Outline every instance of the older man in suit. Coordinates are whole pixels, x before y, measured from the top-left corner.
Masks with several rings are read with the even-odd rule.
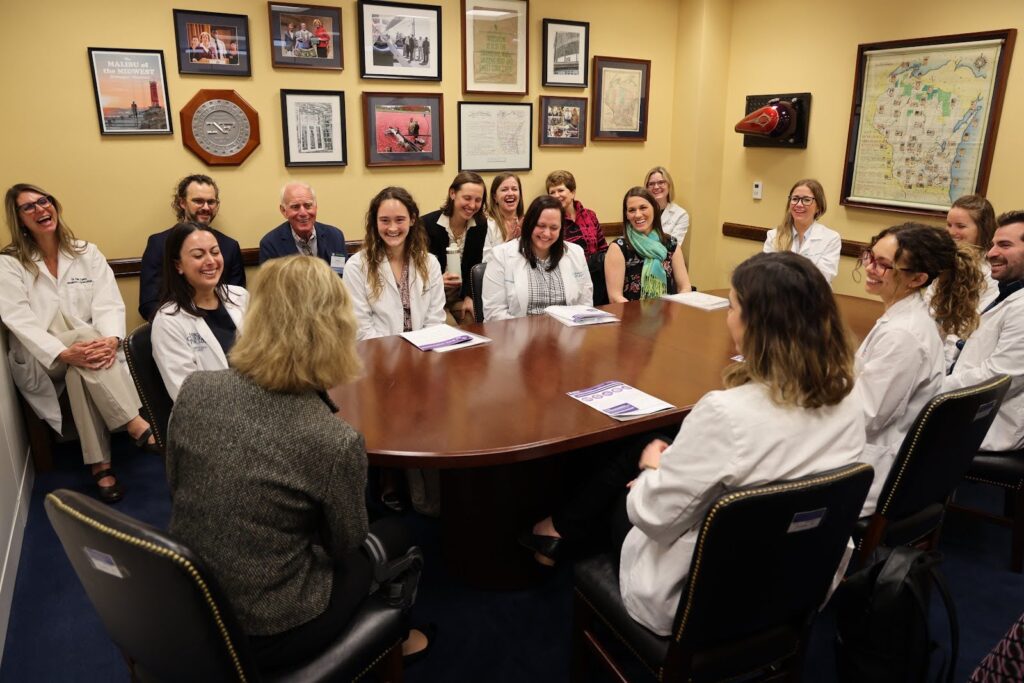
[[[337,272],[341,275],[347,255],[345,240],[342,231],[333,226],[316,222],[317,202],[314,189],[304,182],[290,182],[282,188],[279,208],[285,219],[283,223],[269,232],[261,239],[259,247],[259,260],[261,264],[269,259],[295,254],[302,254],[319,257],[327,262]]]

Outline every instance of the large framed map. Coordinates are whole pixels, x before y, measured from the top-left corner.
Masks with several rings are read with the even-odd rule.
[[[1015,29],[859,45],[841,204],[930,215],[944,215],[953,201],[964,194],[985,193],[1016,33]]]

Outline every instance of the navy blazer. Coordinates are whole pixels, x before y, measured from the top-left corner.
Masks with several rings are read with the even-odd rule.
[[[485,216],[481,213],[476,216],[474,223],[469,225],[466,233],[461,263],[462,277],[462,284],[460,294],[463,298],[470,295],[470,269],[483,260],[483,248],[487,233],[487,224]],[[446,251],[450,241],[447,230],[437,222],[443,211],[438,210],[420,217],[427,233],[429,242],[429,251],[438,259],[442,273],[446,272],[447,262],[447,256]]]
[[[259,263],[263,264],[267,260],[299,253],[293,235],[291,227],[286,221],[266,234],[259,243]],[[345,238],[341,230],[333,226],[315,222],[315,228],[317,251],[317,256],[330,264],[332,255],[339,254],[347,257]]]
[[[165,242],[173,227],[162,232],[151,235],[148,239],[141,263],[139,298],[138,310],[143,319],[150,321],[160,305],[160,287],[162,275]],[[224,268],[221,278],[221,283],[245,287],[246,282],[244,266],[239,243],[211,226],[210,231],[214,234],[223,256]]]

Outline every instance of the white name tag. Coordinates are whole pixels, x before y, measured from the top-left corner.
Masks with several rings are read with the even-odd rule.
[[[792,533],[799,532],[815,528],[820,525],[824,518],[826,513],[826,507],[812,511],[800,512],[794,514],[786,533]]]
[[[332,254],[331,256],[330,265],[333,270],[339,274],[343,272],[344,266],[346,261],[346,257],[341,254]]]
[[[88,547],[83,547],[84,550],[92,566],[97,570],[108,574],[117,578],[125,578],[113,557],[110,555]]]

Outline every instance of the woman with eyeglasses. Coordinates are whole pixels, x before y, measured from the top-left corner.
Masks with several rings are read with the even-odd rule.
[[[842,245],[840,235],[817,221],[825,213],[827,208],[824,190],[820,183],[813,179],[801,179],[794,184],[787,195],[785,216],[779,226],[768,231],[763,249],[764,253],[791,251],[801,254],[811,260],[821,271],[830,284],[838,272],[839,259]]]
[[[866,516],[874,512],[878,498],[902,442],[924,405],[940,391],[945,370],[943,340],[946,334],[968,335],[978,326],[977,304],[982,275],[975,250],[963,243],[958,244],[942,229],[915,223],[905,223],[884,230],[872,239],[860,261],[865,273],[865,291],[881,297],[885,310],[859,348],[855,356],[856,391],[865,411],[867,443],[862,460],[875,468],[875,476],[862,513]],[[929,285],[933,288],[930,303],[922,294]]]
[[[124,427],[140,447],[156,449],[150,425],[139,413],[141,404],[120,351],[120,343],[125,334],[125,308],[110,266],[95,245],[77,239],[64,221],[59,201],[40,187],[22,182],[6,190],[5,212],[11,240],[0,256],[0,318],[11,332],[9,358],[12,378],[35,413],[59,434],[64,432],[58,397],[66,388],[74,424],[79,434],[84,462],[90,467],[102,500],[110,504],[121,499],[124,493],[110,465],[111,456],[109,433]]]
[[[690,219],[687,211],[673,201],[675,192],[673,180],[667,169],[661,166],[657,166],[648,171],[645,177],[644,186],[656,200],[661,213],[661,220],[662,232],[674,238],[682,246],[689,227]]]

